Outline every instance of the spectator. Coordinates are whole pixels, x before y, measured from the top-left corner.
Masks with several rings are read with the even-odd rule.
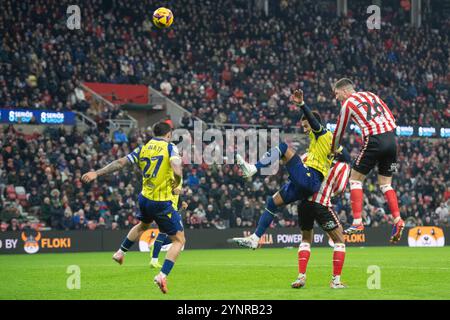
[[[164,122],[168,124],[172,129],[174,129],[174,125],[172,119],[171,121],[171,116],[169,115],[167,115],[166,120]]]
[[[240,216],[242,220],[242,226],[245,227],[251,227],[253,224],[255,213],[253,206],[252,208],[249,201],[248,200],[244,202],[244,206],[240,214]]]
[[[434,222],[438,225],[448,226],[449,222],[449,211],[447,202],[442,202],[438,208],[436,209],[435,213],[437,217],[436,221]]]
[[[203,224],[206,226],[208,222],[206,218],[206,212],[204,209],[203,204],[199,203],[197,207],[194,209],[193,214],[195,218],[196,224],[200,225]]]
[[[61,205],[62,204],[58,201],[51,203],[50,210],[50,226],[55,229],[63,229],[64,227],[63,223],[64,215],[64,210]]]
[[[119,144],[124,143],[128,143],[128,139],[126,135],[123,131],[122,129],[119,129],[114,132],[114,142]]]
[[[210,203],[207,207],[206,214],[205,212],[206,216],[207,221],[211,221],[214,224],[218,219],[219,221],[219,215],[217,211],[215,210],[213,205],[211,204]]]
[[[10,223],[6,231],[11,231],[16,232],[21,231],[21,229],[17,219],[16,218],[12,218]]]
[[[186,112],[185,112],[179,121],[179,127],[182,128],[190,130],[193,130],[194,128],[194,119]]]
[[[228,198],[225,202],[224,206],[220,212],[220,217],[224,222],[225,227],[228,228],[230,227],[230,221],[235,221],[235,213],[232,207],[231,200],[229,199]]]
[[[166,80],[165,80],[161,83],[160,88],[160,89],[163,94],[167,96],[170,96],[171,93],[173,88],[170,82]]]
[[[50,220],[52,214],[51,209],[50,197],[45,197],[44,200],[43,204],[41,206],[41,214],[40,216],[42,221],[44,221],[47,225],[51,225]]]

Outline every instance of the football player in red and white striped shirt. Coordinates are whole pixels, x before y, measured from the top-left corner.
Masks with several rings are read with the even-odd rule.
[[[387,105],[376,95],[367,91],[356,92],[353,82],[349,79],[343,78],[336,82],[333,89],[337,100],[341,102],[341,108],[333,138],[332,147],[332,154],[337,148],[348,124],[351,120],[361,129],[364,145],[352,168],[350,179],[351,199],[351,204],[354,218],[352,226],[344,232],[348,234],[359,233],[364,230],[361,217],[363,206],[363,182],[368,173],[378,164],[378,182],[387,202],[394,220],[394,225],[390,240],[394,243],[399,241],[404,227],[404,223],[400,215],[396,193],[391,186],[392,180],[392,174],[397,165],[397,147],[395,133],[396,123],[391,111]]]
[[[298,267],[299,273],[297,278],[291,285],[292,288],[300,288],[304,286],[306,281],[306,270],[310,255],[310,250],[312,241],[314,220],[315,220],[334,242],[333,265],[333,273],[330,287],[336,289],[341,288],[345,288],[340,279],[341,274],[345,258],[345,246],[343,230],[338,218],[332,207],[331,198],[345,191],[350,172],[350,165],[346,162],[350,162],[350,157],[344,149],[338,160],[330,170],[327,176],[322,183],[320,190],[306,200],[301,202],[298,209],[299,219],[299,224],[302,234],[302,241],[299,246],[298,255]]]

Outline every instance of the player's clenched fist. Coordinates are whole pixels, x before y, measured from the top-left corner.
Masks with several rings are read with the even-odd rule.
[[[82,182],[87,183],[88,183],[96,179],[97,177],[97,173],[94,171],[86,173],[81,177]]]
[[[295,90],[293,95],[291,95],[290,100],[296,104],[298,105],[302,105],[303,103],[303,91],[300,89],[296,89],[298,90]]]

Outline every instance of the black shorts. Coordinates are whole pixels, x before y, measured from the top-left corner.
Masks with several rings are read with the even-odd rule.
[[[299,205],[298,209],[299,225],[301,230],[312,230],[316,220],[320,227],[325,231],[331,231],[341,226],[337,215],[332,208],[327,207],[315,202],[309,201],[302,201]]]
[[[397,165],[397,146],[395,133],[392,131],[376,135],[365,137],[364,145],[359,155],[353,165],[353,169],[360,173],[366,175],[378,164],[378,173],[381,175],[390,177],[396,171]]]

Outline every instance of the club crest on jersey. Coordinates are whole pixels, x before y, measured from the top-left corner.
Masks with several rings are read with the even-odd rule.
[[[391,172],[397,172],[398,170],[398,163],[392,163],[390,169]]]
[[[337,224],[333,221],[329,221],[327,222],[321,226],[325,230],[331,230],[337,227]]]

